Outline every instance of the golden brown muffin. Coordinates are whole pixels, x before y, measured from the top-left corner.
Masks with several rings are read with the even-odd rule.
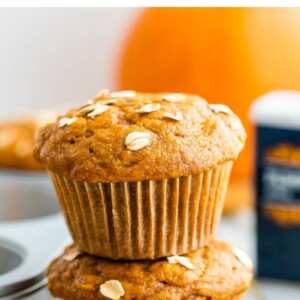
[[[36,131],[35,124],[30,121],[24,122],[14,122],[4,123],[0,124],[0,168],[20,169],[31,170],[39,170],[43,169],[42,165],[36,162],[33,157],[32,153],[35,140]]]
[[[253,270],[251,260],[239,249],[229,244],[215,240],[208,246],[187,255],[181,263],[172,263],[175,257],[153,261],[149,260],[145,261],[132,262],[125,261],[117,262],[82,254],[76,257],[76,248],[72,246],[66,249],[63,255],[52,262],[48,270],[48,287],[53,296],[68,300],[118,299],[118,295],[124,294],[120,299],[128,300],[133,299],[140,300],[144,299],[171,300],[225,300],[242,299],[242,295],[249,287],[252,280]],[[115,291],[115,297],[112,296]]]
[[[71,179],[88,182],[114,182],[154,180],[191,175],[211,169],[224,162],[236,159],[244,145],[245,137],[245,132],[238,118],[227,108],[210,105],[198,96],[178,94],[178,101],[172,102],[163,99],[175,94],[133,94],[135,97],[115,97],[113,93],[94,100],[94,104],[89,104],[77,109],[73,109],[63,117],[69,120],[61,120],[48,125],[41,130],[35,148],[35,157],[50,170]],[[137,150],[131,150],[130,146],[126,145],[126,139],[131,132],[139,132],[149,134],[149,139],[148,144]],[[89,116],[95,107],[98,103],[99,114]],[[160,108],[154,106],[142,109],[147,104],[158,104]],[[63,126],[64,122],[73,122],[69,125]],[[172,119],[177,114],[179,120]],[[107,104],[108,100],[116,101]],[[144,137],[146,143],[148,138]]]
[[[25,118],[21,120],[13,120],[5,122],[4,121],[0,122],[0,168],[26,170],[42,170],[45,168],[34,159],[32,154],[34,145],[37,135],[39,129],[50,121],[55,121],[54,113],[47,111],[40,111],[30,118]]]
[[[142,94],[131,91],[113,93],[102,92],[98,98],[79,108],[70,111],[56,122],[48,125],[41,130],[35,148],[35,158],[46,166],[53,182],[71,233],[76,244],[80,249],[88,253],[114,259],[138,259],[155,258],[190,252],[206,244],[211,240],[219,222],[227,186],[233,161],[241,150],[245,140],[245,132],[239,120],[228,107],[221,105],[210,105],[198,96],[181,94]]]

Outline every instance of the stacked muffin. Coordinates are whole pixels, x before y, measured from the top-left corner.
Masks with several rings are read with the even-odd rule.
[[[210,105],[198,96],[182,94],[144,94],[128,91],[110,93],[103,89],[96,99],[87,103],[79,109],[73,109],[54,123],[49,124],[40,131],[35,150],[35,158],[47,168],[54,184],[65,217],[75,244],[67,248],[61,257],[52,262],[48,271],[48,287],[54,296],[67,299],[239,299],[252,281],[252,261],[239,249],[223,242],[214,240],[214,234],[219,223],[232,165],[244,145],[245,133],[240,121],[229,108],[223,105]]]

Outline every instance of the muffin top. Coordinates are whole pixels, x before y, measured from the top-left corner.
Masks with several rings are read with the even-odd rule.
[[[214,241],[208,246],[202,248],[185,256],[175,256],[156,261],[152,260],[133,262],[108,260],[76,252],[75,246],[71,246],[65,250],[64,254],[52,262],[48,270],[48,286],[53,296],[65,299],[127,299],[162,299],[179,300],[183,299],[196,300],[229,300],[249,289],[253,274],[251,259],[238,248],[224,242]]]
[[[162,93],[158,94],[139,93],[132,91],[125,91],[110,93],[106,90],[102,90],[96,99],[89,101],[83,106],[77,109],[72,109],[64,116],[59,117],[56,122],[48,125],[40,130],[34,152],[35,158],[50,170],[71,179],[89,182],[115,182],[153,180],[185,176],[208,170],[223,162],[236,159],[244,144],[246,135],[240,120],[226,105],[210,105],[203,99],[195,95]]]

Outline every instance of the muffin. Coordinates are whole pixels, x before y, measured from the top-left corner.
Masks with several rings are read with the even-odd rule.
[[[64,214],[75,243],[81,250],[91,254],[113,259],[144,259],[164,257],[176,254],[188,253],[210,242],[219,222],[231,170],[232,164],[243,147],[245,139],[245,132],[239,120],[228,107],[221,105],[210,105],[198,96],[181,94],[144,94],[131,91],[116,92],[109,94],[104,90],[96,99],[77,109],[72,109],[64,116],[58,118],[57,122],[49,124],[40,131],[35,147],[35,158],[46,167],[53,181]]]
[[[40,112],[29,118],[0,122],[0,169],[11,169],[24,170],[39,171],[45,168],[34,159],[32,154],[34,145],[39,128],[43,126],[51,119],[51,121],[55,120],[53,113],[47,112]]]
[[[233,300],[242,299],[243,295],[250,285],[253,275],[252,263],[249,257],[238,248],[227,243],[214,240],[210,245],[184,256],[175,256],[157,260],[131,261],[113,261],[78,252],[74,245],[67,248],[64,253],[50,264],[47,275],[48,279],[48,287],[53,296],[67,300],[92,299],[121,299],[128,300],[132,299],[181,300]]]

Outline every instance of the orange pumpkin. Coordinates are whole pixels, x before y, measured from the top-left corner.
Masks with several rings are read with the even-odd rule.
[[[211,102],[228,104],[241,118],[248,133],[248,142],[233,170],[233,176],[237,177],[248,176],[252,171],[253,135],[253,130],[248,118],[248,112],[250,104],[257,96],[274,89],[300,89],[300,9],[294,8],[152,8],[144,11],[135,25],[122,54],[119,81],[119,89],[135,89],[141,91],[171,91],[198,93]]]

